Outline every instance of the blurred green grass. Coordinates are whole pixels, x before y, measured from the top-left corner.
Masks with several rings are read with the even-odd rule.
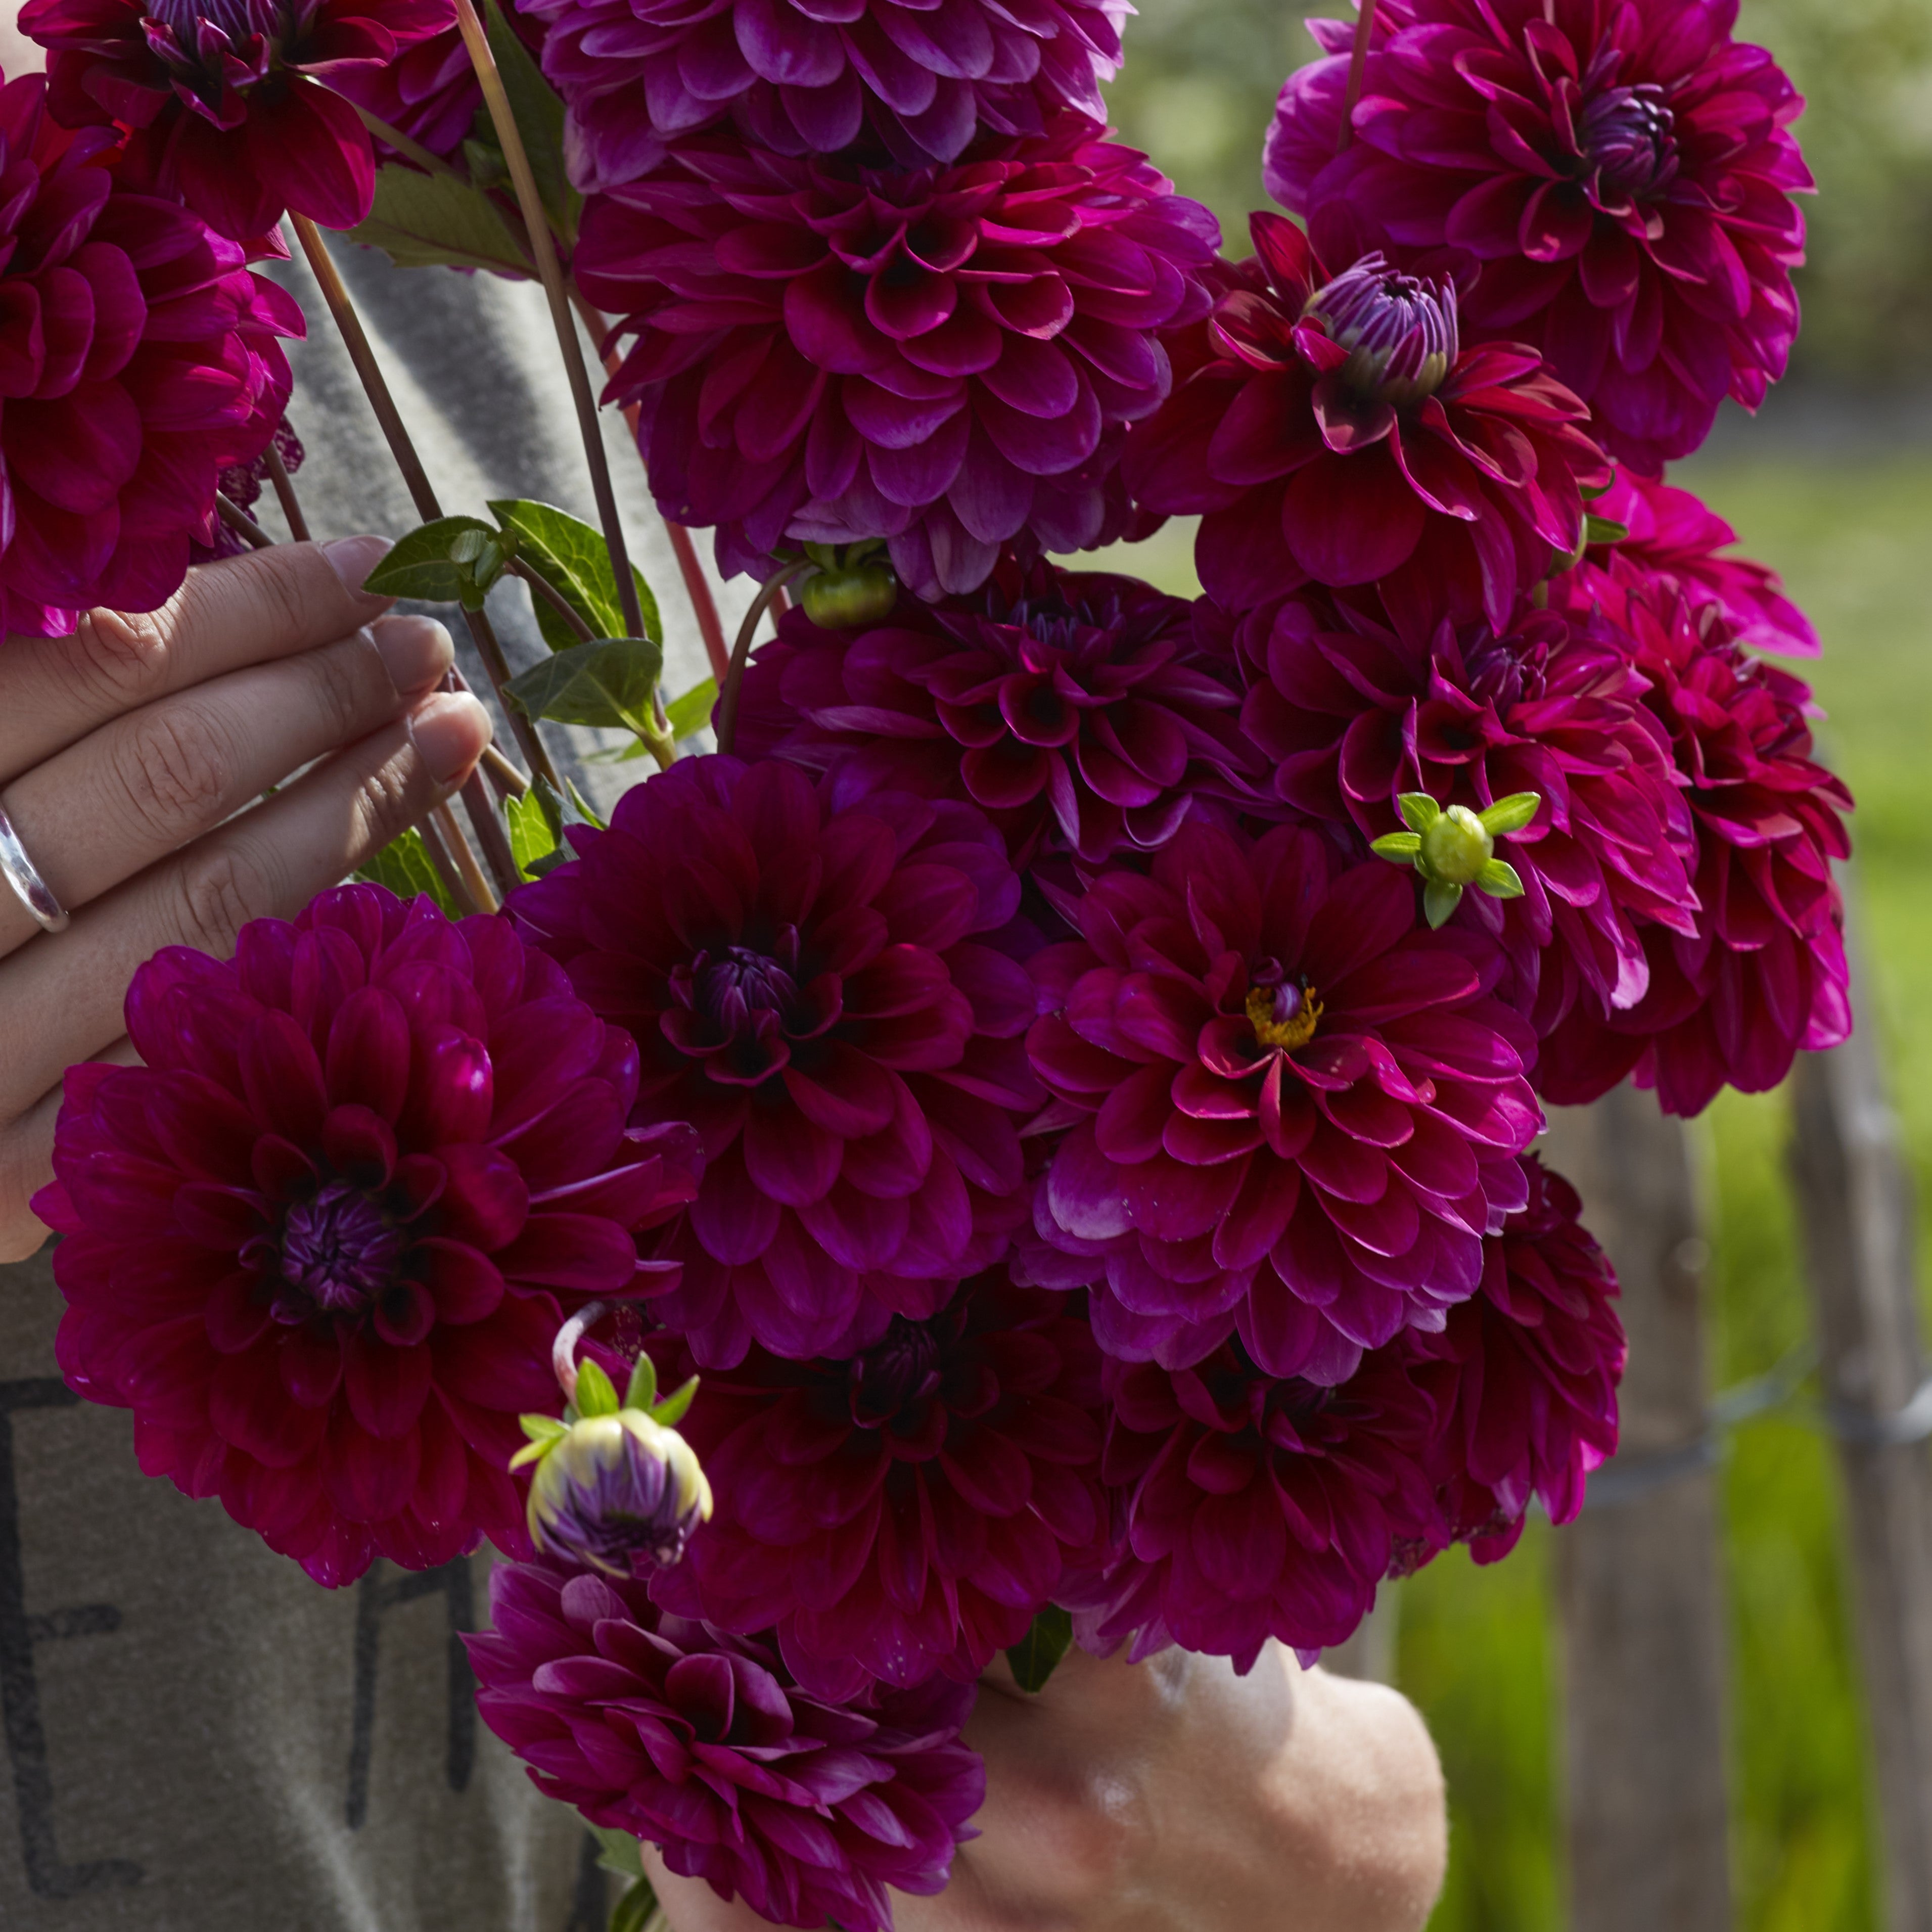
[[[1812,681],[1828,716],[1819,728],[1827,757],[1857,795],[1856,881],[1870,988],[1859,1022],[1878,1030],[1922,1200],[1932,1198],[1932,887],[1923,802],[1932,711],[1932,620],[1926,568],[1932,524],[1932,454],[1804,448],[1764,424],[1724,439],[1732,454],[1706,457],[1673,472],[1737,526],[1745,552],[1775,566],[1820,631],[1823,658],[1794,667]],[[1825,1442],[1796,1421],[1770,1416],[1736,1432],[1724,1472],[1724,1569],[1731,1635],[1732,1771],[1738,1925],[1746,1932],[1877,1932],[1880,1918],[1856,1665],[1850,1644],[1835,1472]],[[1446,1764],[1453,1818],[1450,1876],[1431,1932],[1559,1932],[1564,1924],[1556,1651],[1548,1582],[1552,1529],[1539,1527],[1503,1564],[1479,1570],[1459,1552],[1401,1586],[1397,1681],[1426,1714]],[[1724,1387],[1770,1368],[1809,1330],[1784,1162],[1787,1118],[1783,1095],[1724,1095],[1696,1126],[1710,1221],[1709,1352],[1713,1386]],[[1172,525],[1147,544],[1116,552],[1106,561],[1184,592],[1194,589],[1187,526]],[[1932,1280],[1932,1245],[1921,1226],[1922,1278]]]

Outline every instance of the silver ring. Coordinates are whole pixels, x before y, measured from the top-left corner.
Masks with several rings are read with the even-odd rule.
[[[16,896],[38,922],[50,934],[64,932],[70,922],[70,916],[46,885],[23,847],[3,806],[0,806],[0,872]]]

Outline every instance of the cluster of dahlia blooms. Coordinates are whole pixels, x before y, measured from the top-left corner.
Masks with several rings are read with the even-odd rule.
[[[327,1582],[496,1543],[496,1629],[474,1642],[483,1714],[546,1790],[778,1923],[884,1930],[890,1888],[938,1891],[983,1791],[962,1725],[1003,1651],[1034,1670],[1054,1630],[1136,1661],[1172,1643],[1252,1666],[1271,1642],[1310,1656],[1348,1637],[1382,1583],[1460,1542],[1487,1562],[1513,1546],[1533,1502],[1565,1522],[1617,1440],[1616,1280],[1571,1190],[1533,1150],[1544,1113],[1634,1077],[1676,1113],[1767,1086],[1850,1029],[1838,888],[1849,795],[1813,758],[1807,690],[1754,653],[1816,650],[1806,620],[1663,466],[1780,372],[1795,324],[1796,97],[1720,0],[1386,0],[1286,86],[1267,151],[1271,191],[1245,259],[1100,118],[1126,9],[1107,0],[530,0],[517,24],[567,108],[578,294],[613,318],[605,346],[664,513],[714,531],[720,562],[803,593],[726,682],[717,752],[670,762],[484,919],[356,886],[246,933],[232,962],[170,952],[142,970],[128,1015],[142,1066],[73,1071],[44,1215],[62,1232],[61,1362],[76,1389],[133,1410],[142,1466],[224,1506]],[[238,244],[281,207],[356,208],[373,141],[456,152],[475,97],[434,7],[341,0],[134,18],[131,1],[34,0],[55,79],[8,88],[20,348],[4,345],[10,609],[71,605],[164,541],[160,484],[254,461],[280,418],[276,306]],[[1196,598],[1067,560],[1178,515],[1198,518]],[[188,317],[220,340],[218,437],[157,371],[199,351]]]

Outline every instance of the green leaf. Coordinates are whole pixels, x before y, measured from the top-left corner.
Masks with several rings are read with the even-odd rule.
[[[400,268],[439,266],[478,268],[528,278],[535,272],[520,243],[488,194],[450,175],[424,173],[395,162],[378,170],[370,216],[347,234],[351,242],[382,250]]]
[[[1463,889],[1461,886],[1432,878],[1426,884],[1424,898],[1425,916],[1431,928],[1439,928],[1453,914],[1460,902]]]
[[[1072,1642],[1072,1629],[1070,1612],[1051,1604],[1037,1614],[1022,1642],[1006,1650],[1006,1655],[1022,1689],[1034,1694],[1042,1690]]]
[[[654,1891],[647,1878],[639,1876],[627,1890],[612,1910],[608,1922],[608,1932],[644,1932],[656,1912],[658,1904]]]
[[[710,723],[718,693],[716,677],[710,676],[671,702],[666,713],[674,738],[681,740],[691,737]]]
[[[494,0],[490,0],[487,10],[487,34],[544,207],[566,248],[574,246],[582,200],[568,181],[564,152],[565,104],[543,75],[538,65]]]
[[[1526,890],[1518,873],[1509,862],[1493,857],[1484,866],[1474,882],[1480,890],[1492,896],[1506,898],[1522,896]]]
[[[1630,526],[1619,521],[1587,512],[1585,518],[1583,541],[1586,546],[1616,544],[1630,536]]]
[[[602,530],[555,506],[530,500],[493,500],[488,506],[507,532],[514,533],[523,558],[542,574],[585,622],[596,638],[622,638],[627,629],[614,572]],[[582,641],[543,598],[534,598],[537,620],[545,641],[554,652],[582,647]],[[647,638],[662,644],[661,620],[653,594],[634,563],[631,568]]]
[[[1484,829],[1493,837],[1519,831],[1532,821],[1541,803],[1540,794],[1531,790],[1508,795],[1496,800],[1478,814]]]
[[[620,1829],[596,1826],[586,1820],[586,1826],[601,1846],[603,1854],[598,1862],[602,1868],[627,1876],[641,1879],[644,1872],[639,1841],[633,1834]]]
[[[413,826],[371,856],[354,875],[356,880],[383,886],[406,901],[426,892],[450,918],[460,916],[430,859],[420,832]]]
[[[656,1398],[657,1382],[656,1364],[647,1351],[640,1353],[634,1366],[624,1400],[625,1407],[649,1411]]]
[[[662,656],[658,644],[648,640],[607,638],[552,656],[508,682],[505,694],[530,716],[562,723],[628,729],[643,739],[656,734],[654,701]],[[579,800],[575,802],[586,819],[596,822]]]
[[[688,1412],[698,1392],[700,1378],[694,1376],[670,1396],[649,1409],[652,1419],[665,1427],[675,1427]]]
[[[454,554],[464,538],[478,536],[484,542],[497,536],[489,524],[472,518],[455,515],[426,524],[407,533],[388,550],[365,580],[364,588],[374,594],[433,602],[460,602],[470,586],[469,566]]]
[[[1421,841],[1418,833],[1412,831],[1387,834],[1372,842],[1370,850],[1377,855],[1400,862],[1406,862],[1415,858],[1420,853]]]
[[[608,822],[596,814],[585,800],[573,780],[566,775],[566,782],[572,808],[578,821],[587,824],[600,831],[608,830]]]
[[[581,761],[586,765],[612,765],[634,761],[652,754],[650,746],[641,740],[618,747],[606,748],[584,753]]]
[[[512,852],[518,868],[525,878],[534,879],[571,856],[567,848],[562,848],[544,812],[542,802],[532,790],[522,797],[509,799],[505,802]]]
[[[586,1359],[578,1365],[575,1405],[581,1417],[587,1418],[617,1413],[620,1405],[614,1388],[605,1371],[595,1360]]]
[[[1396,804],[1401,815],[1412,832],[1420,834],[1426,831],[1441,814],[1441,808],[1431,796],[1426,794],[1406,794],[1397,795]]]

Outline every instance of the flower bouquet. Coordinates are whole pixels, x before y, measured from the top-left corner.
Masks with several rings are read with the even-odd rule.
[[[1812,758],[1805,687],[1754,653],[1816,650],[1805,620],[1664,467],[1780,374],[1796,325],[1798,97],[1721,0],[1370,0],[1283,88],[1268,151],[1249,256],[1103,123],[1123,0],[524,0],[513,12],[446,0],[30,0],[50,70],[0,88],[6,622],[57,634],[92,603],[158,604],[196,559],[268,539],[248,510],[272,486],[300,534],[285,338],[305,322],[257,263],[303,250],[422,513],[369,586],[462,608],[511,738],[446,808],[293,921],[250,926],[231,959],[170,950],[136,975],[126,1019],[142,1065],[70,1070],[49,1189],[69,1384],[132,1412],[142,1468],[225,1510],[327,1586],[496,1545],[493,1630],[470,1641],[484,1721],[638,1873],[638,1842],[777,1923],[881,1932],[890,1892],[939,1892],[984,1791],[962,1726],[993,1659],[1036,1689],[1066,1648],[1314,1656],[1355,1629],[1378,1588],[1456,1542],[1502,1557],[1535,1502],[1564,1522],[1616,1439],[1616,1283],[1568,1186],[1532,1150],[1543,1115],[1633,1077],[1676,1114],[1768,1086],[1850,1028],[1837,887],[1849,796]],[[422,263],[540,279],[582,419],[601,528],[524,498],[444,511],[334,268],[322,228]],[[676,548],[713,677],[667,693],[659,618],[616,519],[579,326],[602,355]],[[598,820],[556,762],[571,725],[616,728],[659,766]],[[1197,517],[1194,599],[1076,560]],[[488,613],[523,581],[550,654],[512,677]],[[689,531],[760,588],[729,650]]]

